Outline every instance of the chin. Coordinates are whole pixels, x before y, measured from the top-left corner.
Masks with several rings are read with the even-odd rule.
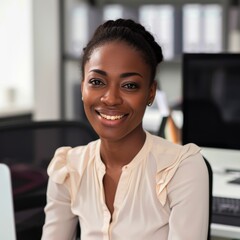
[[[121,133],[117,131],[112,130],[114,129],[110,129],[104,130],[103,129],[99,131],[95,130],[97,133],[100,139],[102,139],[112,141],[117,141],[123,138],[128,134],[124,133]]]

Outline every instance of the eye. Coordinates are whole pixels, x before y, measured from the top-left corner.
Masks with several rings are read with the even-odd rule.
[[[134,83],[127,83],[122,86],[122,87],[127,89],[132,90],[139,88],[138,84]]]
[[[98,79],[90,79],[89,82],[89,84],[97,87],[98,86],[104,85],[104,82],[102,80]]]

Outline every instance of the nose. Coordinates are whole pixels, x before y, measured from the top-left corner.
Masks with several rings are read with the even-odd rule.
[[[120,91],[121,90],[116,88],[118,87],[109,87],[101,98],[101,102],[102,102],[107,105],[111,106],[118,105],[122,104],[123,101]]]

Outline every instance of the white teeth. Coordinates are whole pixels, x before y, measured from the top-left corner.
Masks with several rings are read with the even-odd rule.
[[[117,120],[121,119],[124,115],[111,116],[100,113],[100,116],[108,120]]]

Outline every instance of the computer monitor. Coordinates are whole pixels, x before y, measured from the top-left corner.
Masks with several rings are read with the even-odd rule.
[[[240,64],[240,54],[228,53],[187,53],[183,55],[183,66],[182,70],[183,86],[183,101],[182,103],[183,117],[182,140],[183,144],[193,142],[202,147],[230,149],[240,149]]]

